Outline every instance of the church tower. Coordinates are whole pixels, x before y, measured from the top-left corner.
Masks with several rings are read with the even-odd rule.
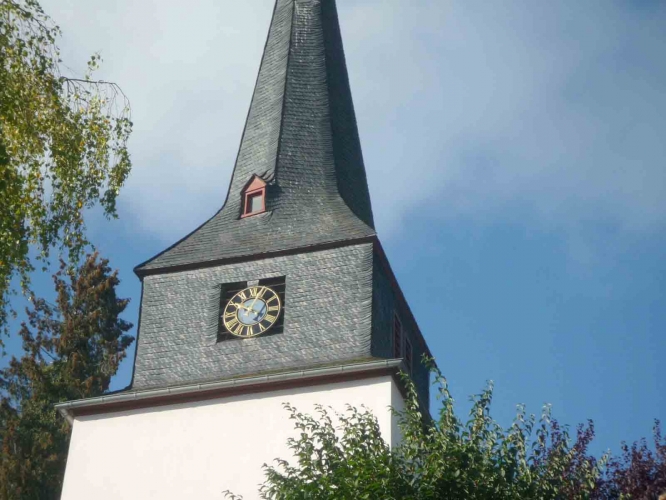
[[[134,270],[142,282],[141,308],[133,380],[128,390],[98,398],[64,403],[57,408],[74,424],[62,499],[175,498],[218,499],[225,488],[254,499],[263,477],[261,465],[279,457],[290,459],[285,439],[293,434],[292,423],[281,406],[286,401],[306,412],[319,403],[343,409],[345,404],[373,409],[388,443],[400,439],[387,407],[402,405],[399,369],[411,374],[424,408],[429,406],[429,373],[419,360],[429,351],[387,261],[376,232],[334,0],[277,0],[233,175],[221,210],[195,230]]]

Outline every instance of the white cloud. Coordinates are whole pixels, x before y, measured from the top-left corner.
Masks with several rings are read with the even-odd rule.
[[[386,220],[405,213],[419,201],[402,187],[418,183],[439,207],[442,216],[464,216],[503,219],[512,206],[529,207],[530,213],[515,211],[521,217],[563,227],[597,219],[631,229],[661,226],[666,218],[666,142],[660,139],[666,126],[666,72],[661,61],[666,49],[666,35],[659,30],[666,10],[641,18],[608,3],[552,2],[465,2],[433,3],[419,9],[410,4],[391,12],[402,26],[416,27],[407,34],[378,18],[371,33],[384,53],[397,55],[390,63],[383,60],[375,70],[387,83],[381,104],[368,111],[374,90],[358,78],[354,83],[364,91],[359,114],[364,130],[372,130],[369,166],[371,177],[397,180],[393,183],[372,183],[374,201],[394,211]],[[355,48],[368,60],[377,48],[364,44]],[[359,29],[371,15],[356,16]],[[372,11],[372,5],[358,8]]]
[[[666,220],[666,140],[666,69],[664,65],[666,8],[655,2],[650,11],[632,11],[621,2],[569,0],[558,2],[455,0],[359,0],[337,2],[340,15],[376,217],[381,234],[391,234],[412,210],[426,202],[437,207],[442,217],[469,217],[486,219],[523,218],[537,224],[579,231],[580,224],[599,221],[632,231],[660,229]],[[117,0],[113,3],[85,0],[46,0],[43,6],[63,26],[65,59],[81,61],[98,49],[104,56],[104,76],[119,82],[132,101],[136,128],[132,143],[134,170],[122,198],[123,218],[172,242],[210,216],[224,200],[269,23],[273,0],[202,0],[194,4],[178,1]]]

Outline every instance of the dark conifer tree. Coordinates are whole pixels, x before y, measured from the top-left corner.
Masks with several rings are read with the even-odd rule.
[[[23,343],[23,356],[12,358],[8,366],[0,372],[0,499],[59,499],[70,434],[69,424],[54,410],[54,404],[64,401],[99,396],[108,390],[111,378],[117,371],[120,364],[133,340],[127,333],[133,326],[119,317],[130,301],[117,297],[118,275],[108,266],[108,261],[93,253],[78,269],[70,270],[62,261],[59,271],[53,277],[57,296],[55,305],[32,294],[26,320],[18,331]]]

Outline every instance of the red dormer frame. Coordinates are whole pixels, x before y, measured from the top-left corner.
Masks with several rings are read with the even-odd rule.
[[[250,181],[243,190],[242,195],[242,203],[241,218],[245,218],[266,212],[266,182],[262,180],[259,176],[254,175]],[[260,197],[261,203],[259,209],[252,210],[252,200],[256,197]]]

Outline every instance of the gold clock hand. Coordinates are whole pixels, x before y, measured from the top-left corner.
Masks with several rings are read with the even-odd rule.
[[[254,305],[255,305],[261,291],[265,289],[265,287],[262,287],[259,291],[255,297],[253,302],[252,303],[250,307],[251,310],[254,310]]]

